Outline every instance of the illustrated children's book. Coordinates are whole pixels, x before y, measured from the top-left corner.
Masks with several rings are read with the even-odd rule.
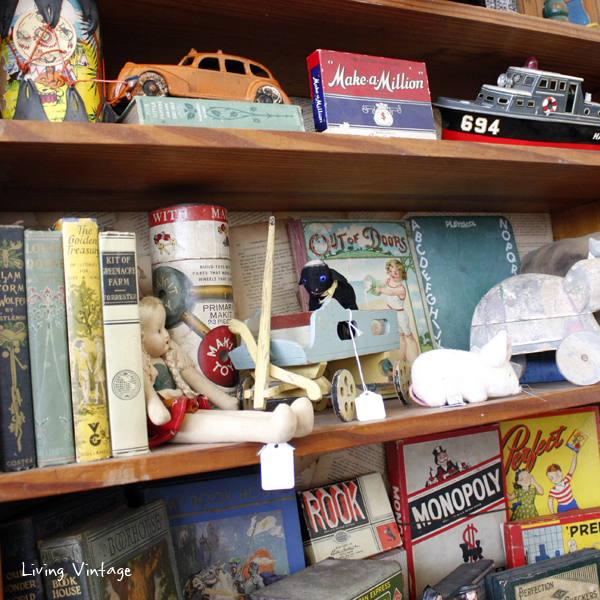
[[[58,533],[38,543],[44,587],[48,599],[72,597],[88,600],[101,600],[110,599],[131,600],[160,598],[164,600],[180,600],[181,594],[175,568],[169,525],[164,502],[160,500],[135,509],[123,506],[97,516]]]
[[[501,423],[503,460],[503,465],[507,496],[511,512],[510,521],[557,513],[578,508],[591,508],[600,506],[600,488],[597,484],[600,473],[600,465],[598,407],[584,407],[550,413]]]
[[[494,285],[519,272],[519,259],[512,227],[507,218],[500,216],[414,216],[409,219],[418,265],[424,284],[427,306],[431,320],[434,339],[439,347],[470,351],[470,330],[474,311],[479,301]]]
[[[294,220],[289,222],[288,228],[298,279],[305,263],[311,260],[322,259],[333,269],[345,277],[354,288],[358,309],[365,310],[392,309],[396,311],[400,333],[398,350],[391,351],[387,361],[380,368],[391,376],[392,367],[399,359],[406,377],[412,363],[419,354],[433,348],[430,324],[424,301],[423,288],[417,270],[414,256],[410,249],[406,225],[402,222],[378,221],[351,222],[347,221],[310,221]],[[308,311],[308,296],[303,288],[301,294],[302,309]]]
[[[380,472],[363,476],[298,492],[298,498],[303,520],[303,536],[305,557],[310,565],[328,558],[365,558],[383,551],[401,546],[400,536]]]
[[[562,513],[507,522],[504,526],[504,534],[508,568],[513,568],[574,552],[584,548],[600,548],[600,507],[589,509],[576,509]]]
[[[166,501],[180,583],[187,597],[199,598],[206,588],[212,588],[215,595],[207,594],[211,598],[248,594],[305,567],[298,511],[294,490],[266,491],[261,489],[260,473],[244,473],[236,475],[212,479],[189,477],[168,483],[148,484],[137,488],[141,501],[151,501],[160,497]]]
[[[499,425],[489,425],[471,429],[390,442],[387,446],[392,505],[407,553],[410,575],[410,597],[415,598],[429,585],[434,585],[461,564],[486,559],[492,559],[497,568],[505,565],[501,528],[506,519],[506,504],[502,472]]]

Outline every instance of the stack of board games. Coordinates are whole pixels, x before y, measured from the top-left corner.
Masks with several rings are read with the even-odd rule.
[[[555,556],[567,554],[585,548],[600,548],[600,508],[573,510],[563,513],[507,522],[504,526],[504,532],[507,562],[507,568],[513,568],[548,559]]]
[[[329,484],[298,492],[298,499],[303,519],[303,542],[306,561],[310,564],[317,563],[329,557],[346,559],[365,558],[401,545],[400,535],[395,522],[391,507],[380,472],[362,476],[333,484]]]
[[[521,567],[495,573],[487,576],[485,581],[486,591],[486,600],[590,600],[597,599],[600,593],[600,550],[594,549],[585,549],[574,553],[553,558]]]
[[[387,443],[388,463],[393,508],[408,555],[410,578],[410,597],[415,598],[429,585],[434,585],[461,564],[486,559],[493,560],[497,568],[505,566],[501,527],[506,519],[506,503],[501,460],[500,429],[497,424],[470,429],[397,441]]]

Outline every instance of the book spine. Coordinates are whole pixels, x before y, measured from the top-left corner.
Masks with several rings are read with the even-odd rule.
[[[22,226],[0,226],[0,471],[17,471],[31,468],[36,466],[35,442],[27,319],[24,258],[24,231]]]
[[[143,363],[138,293],[135,233],[115,232],[100,233],[100,256],[102,272],[102,298],[108,401],[112,451],[114,456],[149,453],[145,396],[143,382]]]
[[[101,289],[97,223],[90,219],[63,219],[54,226],[63,232],[63,244],[65,271],[65,289],[67,304],[67,325],[76,456],[77,462],[88,462],[107,458],[111,455],[108,410],[106,392],[106,377],[104,364]]]
[[[4,592],[0,596],[5,600],[44,600],[45,596],[42,580],[39,569],[39,563],[31,519],[21,519],[0,526],[0,538],[2,574],[1,580],[2,584],[0,588]]]
[[[287,228],[296,272],[296,276],[299,281],[303,266],[308,262],[308,258],[304,236],[302,221],[298,219],[294,219],[287,222]],[[301,307],[303,312],[308,312],[309,296],[304,286],[300,286],[299,291],[300,301]]]
[[[72,600],[94,600],[87,578],[85,566],[88,562],[84,557],[83,543],[81,537],[76,537],[45,540],[38,542],[40,561],[43,566],[42,573],[43,584],[47,600],[55,600],[61,598],[68,598]]]
[[[25,231],[25,259],[28,327],[30,344],[31,373],[36,446],[38,466],[50,466],[74,462],[75,454],[73,435],[73,423],[69,371],[65,301],[63,252],[61,231],[33,231]]]
[[[310,79],[311,96],[313,105],[313,112],[315,127],[315,131],[325,131],[327,127],[326,106],[324,94],[321,67],[320,61],[321,57],[319,49],[310,55],[307,60]]]

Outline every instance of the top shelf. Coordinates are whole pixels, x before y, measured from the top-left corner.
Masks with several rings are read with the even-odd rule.
[[[600,386],[574,387],[566,382],[549,384],[536,384],[530,395],[522,395],[454,408],[427,408],[414,405],[403,407],[396,399],[386,402],[386,420],[360,423],[356,422],[341,423],[330,408],[315,415],[315,426],[313,432],[305,437],[292,440],[296,456],[312,455],[357,446],[461,429],[529,416],[554,410],[572,408],[597,402]],[[33,469],[14,473],[0,473],[0,502],[12,501],[185,475],[231,468],[259,463],[258,452],[262,445],[257,443],[233,444],[163,445],[147,455],[127,458],[115,458],[94,462]]]
[[[128,0],[125,11],[121,0],[99,0],[104,53],[108,76],[115,77],[125,62],[176,63],[193,47],[200,51],[221,51],[257,60],[269,67],[289,95],[310,97],[306,57],[319,48],[426,62],[433,100],[440,95],[474,99],[482,83],[495,83],[498,75],[512,65],[523,65],[528,56],[535,56],[543,70],[560,72],[584,78],[584,91],[600,92],[600,61],[594,60],[600,40],[600,29],[581,26],[442,0],[301,0],[295,3],[284,0],[200,0],[193,2],[186,0]]]

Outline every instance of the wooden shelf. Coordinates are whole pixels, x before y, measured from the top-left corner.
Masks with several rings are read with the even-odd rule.
[[[600,174],[600,152],[523,147],[448,141],[377,138],[315,133],[105,124],[0,121],[0,191],[4,198],[18,198],[19,210],[120,210],[148,210],[167,203],[207,201],[221,203],[231,210],[340,210],[368,210],[550,212],[589,203],[598,199],[597,181]]]
[[[564,382],[536,386],[531,391],[535,396],[523,395],[455,408],[430,409],[417,406],[404,407],[396,400],[386,401],[387,418],[383,421],[364,423],[357,422],[341,423],[330,409],[316,415],[315,429],[309,436],[292,440],[296,456],[316,454],[351,447],[471,427],[556,410],[597,403],[599,398],[600,385],[589,387],[576,387]],[[156,449],[150,455],[49,468],[42,468],[0,475],[0,502],[12,501],[197,473],[214,471],[259,463],[257,453],[262,445],[255,443],[242,444],[186,445],[167,445]]]

